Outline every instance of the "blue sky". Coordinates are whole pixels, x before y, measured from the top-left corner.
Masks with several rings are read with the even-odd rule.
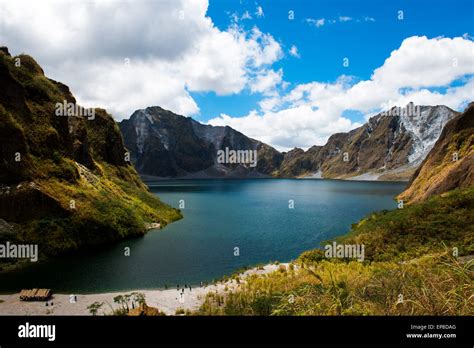
[[[294,85],[314,81],[333,82],[342,74],[350,75],[363,80],[369,79],[374,70],[383,64],[393,50],[397,49],[405,38],[412,36],[425,36],[432,38],[440,36],[459,37],[466,33],[474,35],[474,1],[408,0],[375,1],[327,0],[298,0],[294,1],[274,0],[251,1],[211,0],[207,14],[221,30],[225,30],[232,22],[232,14],[243,15],[247,10],[252,18],[238,22],[247,29],[257,26],[263,32],[270,33],[285,49],[285,57],[274,66],[284,68],[284,80]],[[258,108],[258,104],[263,95],[246,90],[238,94],[227,96],[218,96],[214,93],[190,93],[199,105],[200,113],[194,117],[202,122],[223,113],[238,117],[247,115],[250,110]],[[326,18],[325,25],[318,28],[306,22],[307,18],[316,19]],[[353,121],[363,121],[363,115],[358,112],[345,112]],[[298,49],[301,58],[291,57],[287,52],[294,44]],[[265,16],[259,18],[255,14],[258,6],[262,7]],[[349,67],[343,67],[342,62],[343,57],[349,57]],[[340,22],[338,17],[351,17],[350,21]],[[288,20],[289,10],[294,12],[294,20]],[[399,10],[403,11],[403,20],[398,19]],[[336,23],[327,23],[334,19]]]
[[[324,144],[329,136],[337,132],[346,132],[359,126],[376,113],[396,105],[403,106],[410,102],[423,105],[445,105],[461,111],[474,96],[474,0],[386,0],[257,0],[101,0],[87,1],[65,0],[0,0],[0,44],[8,46],[12,54],[29,53],[39,62],[48,76],[68,85],[81,106],[106,108],[117,121],[127,118],[136,110],[155,105],[215,126],[229,126],[280,150]],[[403,11],[403,20],[399,19],[399,11]],[[348,66],[343,66],[344,58],[348,59]],[[290,10],[295,19],[288,18]]]

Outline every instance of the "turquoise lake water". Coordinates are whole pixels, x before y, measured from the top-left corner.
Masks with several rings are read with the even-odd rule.
[[[16,292],[23,288],[50,288],[59,293],[87,293],[159,288],[210,281],[232,273],[242,267],[276,260],[284,262],[294,259],[303,251],[320,247],[321,242],[346,233],[352,224],[372,212],[384,209],[397,209],[393,197],[405,189],[406,183],[299,179],[256,179],[252,180],[190,180],[149,182],[150,189],[164,201],[176,207],[184,200],[183,219],[167,226],[163,229],[150,231],[145,237],[126,241],[91,252],[55,259],[29,267],[14,273],[0,274],[0,292]],[[124,247],[130,247],[131,256],[124,256]],[[293,209],[288,208],[292,200],[294,205]],[[240,255],[235,256],[236,247]]]

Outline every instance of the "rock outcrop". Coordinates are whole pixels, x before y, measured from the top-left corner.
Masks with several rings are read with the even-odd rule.
[[[311,177],[353,179],[390,180],[408,180],[426,156],[438,138],[444,125],[458,113],[445,106],[426,106],[416,107],[410,104],[404,109],[394,108],[373,117],[364,125],[347,133],[339,133],[332,135],[324,146],[313,146],[306,151],[296,148],[286,153],[282,153],[229,127],[216,127],[201,124],[192,119],[174,114],[159,107],[150,107],[143,110],[137,110],[129,119],[121,122],[120,126],[127,148],[131,150],[132,160],[140,174],[158,177],[183,177],[187,178],[210,177]],[[217,151],[227,147],[236,150],[257,150],[258,160],[255,168],[230,164],[221,164],[217,162]]]
[[[123,120],[120,124],[126,147],[131,151],[131,159],[140,174],[155,177],[186,177],[190,178],[223,177],[258,177],[271,175],[277,171],[283,158],[282,154],[268,145],[247,137],[241,133],[229,127],[216,127],[201,124],[191,118],[180,116],[159,107],[149,107],[143,110],[136,110],[128,120]],[[244,163],[218,163],[218,151],[227,149],[236,150],[256,151],[258,160],[255,168]]]
[[[312,176],[316,174],[321,177],[328,178],[351,179],[408,180],[431,149],[438,138],[444,125],[458,113],[444,106],[420,106],[418,114],[411,114],[397,113],[395,108],[371,118],[366,124],[347,133],[339,133],[332,135],[324,146],[313,146],[305,152],[299,149],[287,153],[279,171],[279,176]],[[407,107],[409,111],[415,107]]]
[[[447,123],[442,132],[438,140],[429,154],[417,170],[409,186],[398,198],[411,203],[425,200],[434,195],[440,194],[458,188],[466,188],[474,185],[474,103],[471,103],[463,113],[458,115]]]
[[[0,233],[0,243],[4,240],[38,244],[41,255],[53,255],[88,246],[92,246],[146,233],[146,223],[158,223],[163,226],[181,216],[178,211],[162,203],[149,192],[126,157],[127,152],[118,126],[110,115],[103,109],[88,109],[89,114],[59,113],[59,104],[68,105],[80,111],[76,101],[67,86],[47,78],[39,65],[32,57],[25,55],[12,57],[6,48],[0,48],[0,220],[4,226],[11,226],[10,234]]]

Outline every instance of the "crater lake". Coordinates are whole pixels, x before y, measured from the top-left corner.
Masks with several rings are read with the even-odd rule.
[[[385,209],[397,209],[397,203],[393,198],[406,187],[406,183],[396,182],[376,182],[309,179],[263,179],[227,180],[180,180],[148,182],[151,191],[159,196],[161,200],[175,207],[182,207],[183,218],[159,230],[151,230],[143,238],[131,239],[89,251],[47,260],[19,270],[0,274],[0,292],[11,293],[27,288],[49,288],[58,293],[91,293],[172,287],[185,284],[195,285],[212,281],[244,267],[276,261],[286,262],[297,258],[303,251],[322,247],[322,242],[348,232],[352,224],[373,212]],[[124,256],[127,246],[131,256]]]

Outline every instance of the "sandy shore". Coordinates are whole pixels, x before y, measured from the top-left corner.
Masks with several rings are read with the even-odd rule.
[[[0,315],[91,315],[87,307],[94,302],[105,302],[98,314],[110,314],[113,308],[119,308],[114,302],[113,298],[118,295],[128,294],[132,292],[139,292],[144,294],[148,305],[156,308],[168,315],[174,315],[177,309],[191,310],[192,311],[198,309],[203,301],[207,293],[212,292],[223,293],[227,286],[227,291],[234,290],[239,286],[235,280],[230,280],[203,287],[197,287],[190,290],[186,288],[182,297],[177,289],[145,290],[136,290],[132,291],[84,295],[76,294],[76,303],[70,303],[70,294],[54,294],[50,301],[54,306],[45,306],[45,302],[28,302],[20,301],[19,297],[19,293],[8,295],[0,295]],[[263,274],[270,273],[278,269],[280,265],[271,264],[259,269],[257,268],[250,269],[240,274],[241,283],[248,275],[256,274]],[[288,264],[283,263],[282,265],[288,266]]]

